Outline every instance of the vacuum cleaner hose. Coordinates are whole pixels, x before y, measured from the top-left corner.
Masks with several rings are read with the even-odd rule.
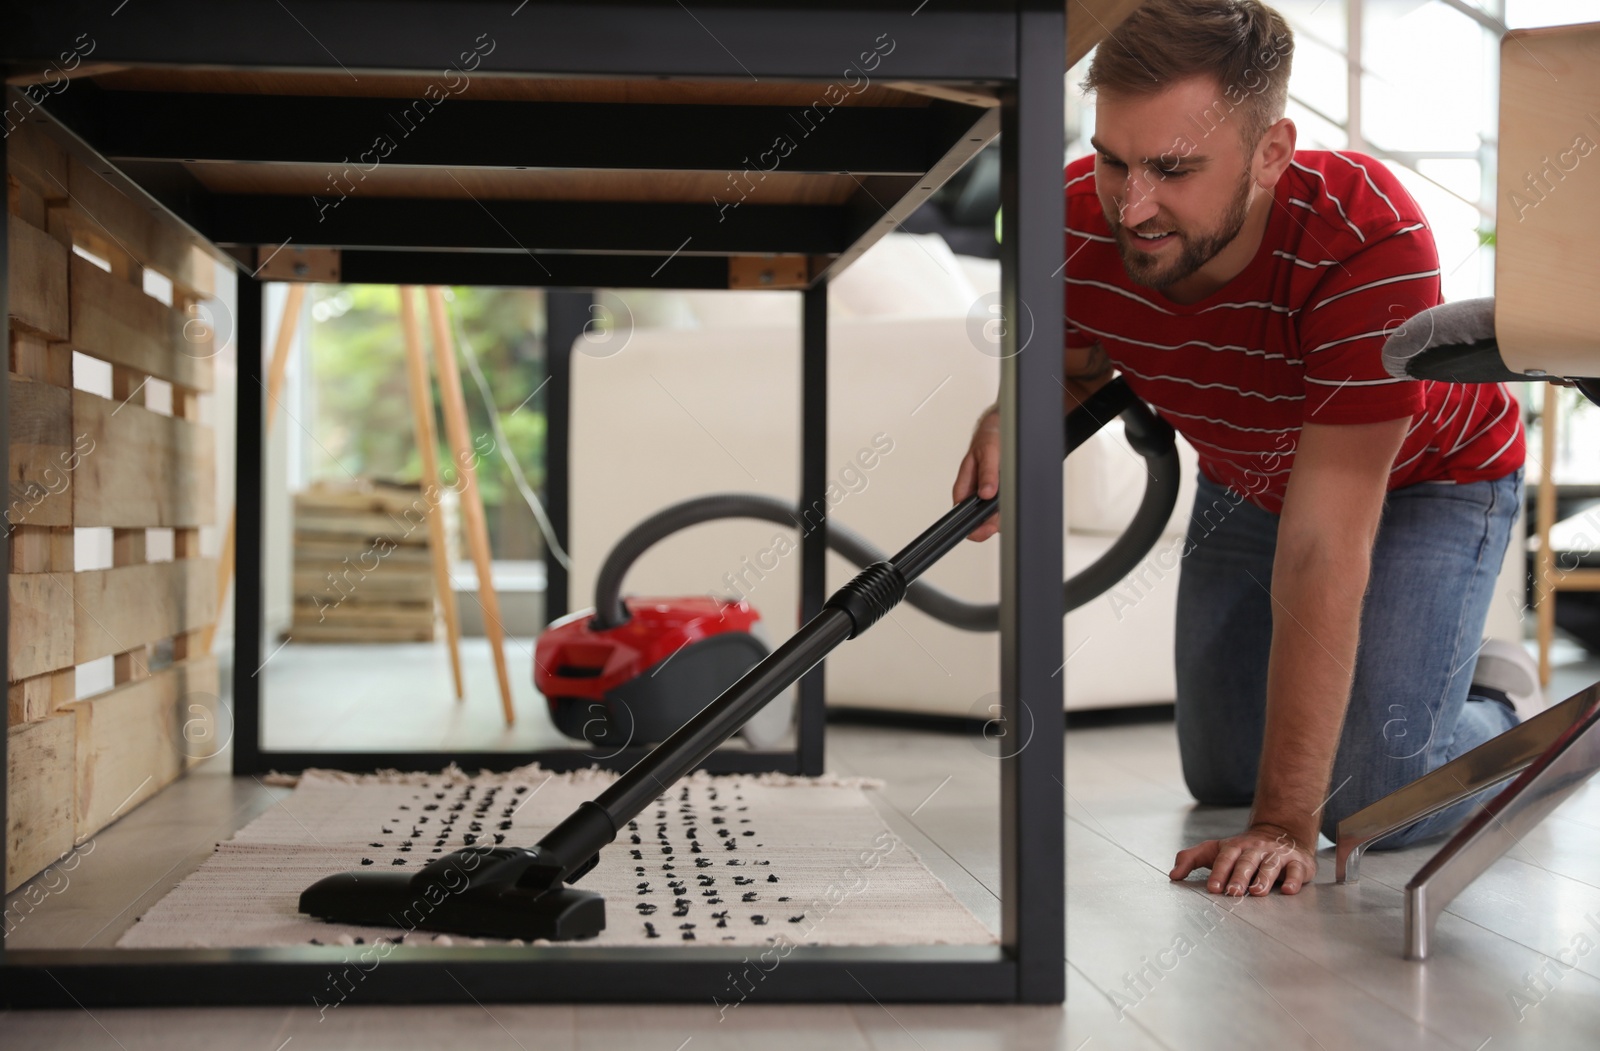
[[[1068,451],[1088,438],[1110,414],[1121,414],[1129,443],[1143,457],[1148,474],[1140,507],[1120,537],[1090,565],[1063,583],[1064,611],[1073,610],[1108,590],[1131,571],[1160,538],[1176,504],[1182,473],[1171,429],[1135,397],[1120,378],[1097,390],[1095,398],[1065,418]],[[643,520],[617,543],[601,567],[597,580],[593,630],[604,630],[624,624],[630,617],[622,598],[622,584],[627,571],[653,545],[672,534],[701,523],[730,518],[750,518],[810,532],[797,506],[779,499],[757,494],[717,494],[693,498],[670,506]],[[999,631],[999,605],[968,602],[920,580],[908,587],[904,601],[935,619],[964,631],[987,632]],[[888,557],[860,535],[836,521],[826,521],[827,547],[862,569]]]

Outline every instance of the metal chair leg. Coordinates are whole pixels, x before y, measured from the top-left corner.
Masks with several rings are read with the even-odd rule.
[[[1525,771],[1574,726],[1600,709],[1600,684],[1595,684],[1377,801],[1339,822],[1336,850],[1336,880],[1341,883],[1358,881],[1360,855],[1370,843]]]
[[[1576,695],[1589,700],[1581,718],[1567,728],[1513,783],[1487,803],[1416,874],[1406,886],[1406,959],[1423,960],[1429,956],[1431,934],[1439,914],[1452,899],[1600,769],[1600,684]]]

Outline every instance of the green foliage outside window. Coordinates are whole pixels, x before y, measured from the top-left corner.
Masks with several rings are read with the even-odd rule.
[[[408,389],[397,287],[372,285],[324,285],[311,289],[309,343],[312,418],[306,422],[313,438],[308,453],[311,479],[360,477],[416,483],[421,480],[422,467]],[[490,386],[502,430],[530,485],[543,492],[546,431],[545,390],[530,398],[546,377],[543,294],[539,289],[472,288],[449,289],[446,300],[455,321],[453,331],[471,343]],[[498,451],[478,460],[478,477],[496,559],[542,558],[543,540]],[[493,436],[483,399],[467,365],[465,349],[457,345],[456,356],[472,440],[478,448],[487,449]],[[419,290],[415,297],[433,389],[438,457],[443,471],[453,462],[446,439],[426,300]]]

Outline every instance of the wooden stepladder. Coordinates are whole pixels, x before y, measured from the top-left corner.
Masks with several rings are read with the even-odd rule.
[[[469,434],[465,402],[442,287],[428,287],[427,293],[441,400],[446,426],[446,433],[452,452],[461,499],[463,522],[479,582],[478,600],[484,612],[484,624],[496,670],[506,725],[511,727],[516,722],[504,649],[504,627],[492,578],[492,560],[486,518],[476,477],[477,452]],[[402,297],[408,297],[409,289],[402,289]]]
[[[422,490],[428,506],[427,519],[435,583],[443,608],[456,698],[461,699],[464,695],[459,648],[459,627],[450,575],[449,558],[442,512],[438,499],[440,487],[434,412],[428,367],[424,354],[413,289],[409,287],[400,287],[400,312],[405,348],[408,384],[422,466]]]
[[[459,621],[451,579],[444,521],[437,497],[446,483],[459,489],[471,548],[479,579],[479,591],[499,682],[504,716],[508,727],[515,720],[497,596],[492,584],[492,564],[485,517],[476,481],[473,452],[467,434],[465,402],[457,372],[441,290],[430,290],[436,360],[441,373],[440,390],[453,455],[459,465],[455,480],[443,479],[437,459],[431,384],[412,287],[400,290],[400,316],[405,345],[406,370],[423,469],[423,494],[433,493],[426,513],[433,576],[446,629],[456,699],[464,698]],[[292,284],[268,369],[268,406],[277,406],[304,294],[304,284]],[[224,564],[219,573],[222,589],[231,578],[235,523],[231,519],[224,547]],[[266,419],[269,434],[275,411]]]

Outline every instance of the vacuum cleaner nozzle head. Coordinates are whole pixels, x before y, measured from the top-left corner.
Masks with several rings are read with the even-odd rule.
[[[561,880],[562,865],[531,847],[468,847],[440,857],[413,874],[393,872],[348,872],[321,879],[301,893],[299,911],[332,922],[426,930],[481,937],[570,940],[596,936],[605,926],[604,900],[600,895],[567,887]]]

